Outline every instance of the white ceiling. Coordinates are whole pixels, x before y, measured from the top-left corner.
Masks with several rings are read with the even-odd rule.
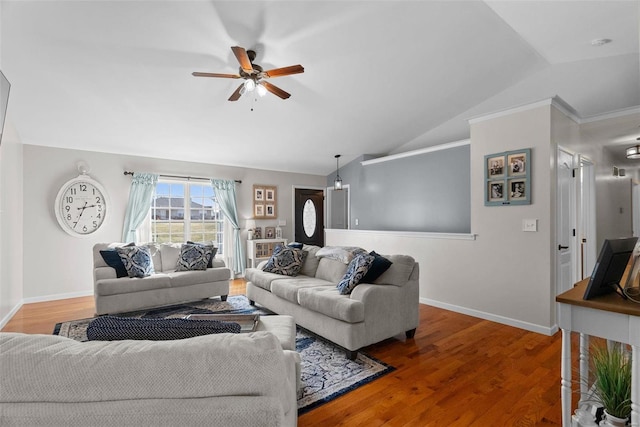
[[[0,66],[12,85],[8,115],[23,143],[325,175],[335,168],[334,154],[341,153],[345,163],[363,154],[395,153],[468,138],[468,118],[559,95],[583,118],[640,107],[640,75],[639,42],[640,0],[568,1],[8,1],[0,1]],[[285,101],[269,94],[252,105],[249,95],[235,102],[226,101],[240,82],[236,80],[192,77],[192,71],[236,73],[238,64],[229,47],[236,45],[257,50],[256,61],[266,69],[302,63],[305,73],[270,80],[293,96]],[[610,38],[612,42],[596,48],[589,43],[596,38]],[[619,138],[594,125],[603,141]],[[630,125],[627,139],[640,136],[640,128]]]

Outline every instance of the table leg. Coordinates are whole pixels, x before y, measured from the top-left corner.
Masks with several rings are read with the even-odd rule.
[[[632,410],[631,415],[631,426],[636,427],[640,427],[640,355],[640,347],[632,344],[632,373],[631,396],[632,405],[631,406]]]
[[[590,387],[588,379],[589,379],[589,342],[590,340],[589,335],[581,333],[580,336],[580,341],[579,348],[580,354],[579,358],[580,364],[579,368],[580,370],[580,403],[583,403],[587,398],[589,391]]]
[[[571,427],[572,423],[571,416],[572,416],[571,407],[572,383],[571,385],[571,331],[562,329],[562,344],[561,367],[561,393],[562,415],[562,423],[563,427]]]

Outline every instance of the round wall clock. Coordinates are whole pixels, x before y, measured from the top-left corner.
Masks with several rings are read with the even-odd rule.
[[[80,237],[88,236],[98,230],[105,221],[109,201],[108,196],[104,188],[101,184],[85,174],[82,174],[77,177],[70,180],[63,184],[58,193],[55,200],[55,212],[57,220],[64,231],[73,236]]]

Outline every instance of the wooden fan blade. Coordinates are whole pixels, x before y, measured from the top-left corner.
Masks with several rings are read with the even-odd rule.
[[[270,92],[283,99],[288,99],[291,95],[283,90],[268,82],[262,80],[261,84]]]
[[[210,77],[227,78],[231,78],[236,79],[241,78],[241,76],[237,74],[227,74],[217,73],[197,72],[193,72],[192,74],[193,76],[202,77]]]
[[[265,75],[270,78],[289,75],[294,74],[303,73],[304,69],[302,65],[296,65],[269,70],[264,72]]]
[[[247,73],[253,72],[253,67],[245,49],[241,47],[237,46],[230,47],[231,48],[237,59],[243,71]]]
[[[244,84],[243,82],[235,91],[234,91],[228,100],[231,101],[237,101],[241,96],[241,89],[243,88]]]

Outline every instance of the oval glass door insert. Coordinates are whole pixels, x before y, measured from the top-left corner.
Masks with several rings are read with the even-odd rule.
[[[314,204],[311,199],[307,199],[303,207],[303,218],[302,216],[303,223],[303,227],[306,237],[310,238],[314,235],[316,228],[316,209]]]

